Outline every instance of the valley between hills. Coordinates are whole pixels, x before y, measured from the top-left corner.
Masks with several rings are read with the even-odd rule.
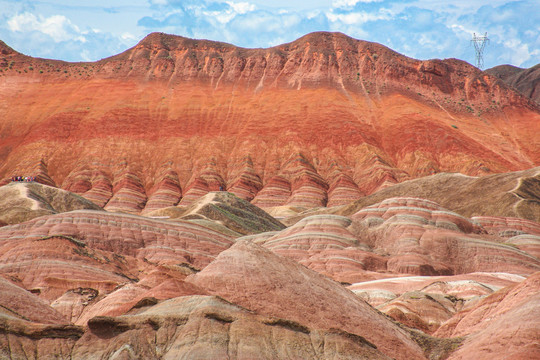
[[[527,70],[501,66],[484,72],[458,59],[416,61],[375,43],[353,39],[341,33],[318,32],[268,49],[248,49],[222,43],[153,32],[126,52],[95,62],[71,63],[25,56],[0,41],[0,359],[540,359],[540,109],[535,92],[536,67]],[[31,176],[34,181],[13,181],[17,176]]]

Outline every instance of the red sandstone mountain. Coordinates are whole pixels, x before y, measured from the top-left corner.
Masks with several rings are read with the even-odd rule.
[[[343,204],[397,182],[442,171],[478,175],[530,168],[540,163],[540,112],[538,106],[499,80],[455,59],[421,61],[407,58],[381,45],[353,39],[339,33],[311,33],[291,43],[265,49],[245,49],[226,44],[155,33],[124,53],[93,63],[72,63],[27,57],[2,44],[0,51],[0,134],[0,178],[31,174],[81,195],[110,210],[139,213],[176,205],[189,205],[195,198],[222,187],[262,207],[283,206],[301,208]]]
[[[539,64],[527,69],[520,68],[509,65],[500,65],[487,70],[484,72],[499,78],[507,84],[514,87],[526,96],[540,104],[540,64]]]
[[[402,359],[531,358],[538,357],[540,241],[539,209],[540,115],[539,107],[500,81],[458,60],[419,61],[406,58],[380,45],[355,40],[340,34],[316,33],[271,49],[243,49],[220,43],[153,34],[120,55],[92,63],[71,63],[26,57],[0,43],[0,176],[5,184],[12,175],[34,175],[39,183],[0,186],[0,317],[0,358],[208,358],[217,359],[336,358]],[[280,222],[270,216],[300,214]],[[467,174],[433,174],[444,171],[457,171]]]

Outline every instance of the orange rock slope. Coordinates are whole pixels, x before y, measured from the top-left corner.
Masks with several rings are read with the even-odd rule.
[[[540,112],[537,105],[505,85],[502,81],[456,59],[421,61],[407,58],[381,45],[353,39],[339,33],[311,33],[291,43],[265,49],[245,49],[226,44],[155,33],[124,53],[93,63],[72,63],[27,57],[0,43],[0,134],[0,178],[32,174],[83,196],[110,210],[139,213],[177,204],[190,205],[198,196],[223,188],[264,207],[284,205],[303,208],[344,204],[397,182],[443,171],[477,175],[530,168],[540,163]]]

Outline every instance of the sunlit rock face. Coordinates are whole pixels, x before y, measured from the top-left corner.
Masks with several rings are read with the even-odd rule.
[[[163,173],[158,181],[149,192],[148,199],[142,212],[142,214],[147,214],[153,211],[164,208],[177,205],[182,197],[182,190],[179,183],[178,174],[173,170],[169,169]]]

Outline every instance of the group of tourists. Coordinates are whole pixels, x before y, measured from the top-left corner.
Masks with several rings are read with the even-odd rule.
[[[11,181],[14,182],[31,182],[35,181],[35,176],[12,176]]]

